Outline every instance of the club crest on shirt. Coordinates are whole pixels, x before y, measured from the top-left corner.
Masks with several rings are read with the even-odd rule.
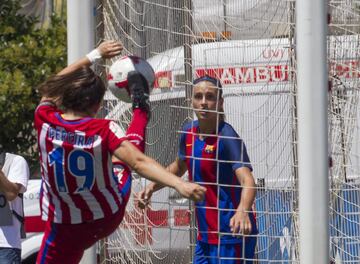
[[[119,165],[115,165],[117,166],[114,166],[113,170],[115,174],[118,178],[118,181],[121,185],[122,181],[122,177],[124,176],[123,172],[124,174],[124,170],[123,166]]]
[[[205,149],[205,153],[210,154],[214,152],[215,148],[215,146],[213,145],[206,145]]]

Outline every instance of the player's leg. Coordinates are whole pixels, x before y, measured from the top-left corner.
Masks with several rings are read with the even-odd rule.
[[[74,233],[70,238],[67,230],[59,230],[59,225],[53,223],[47,222],[45,227],[44,236],[42,242],[41,247],[38,254],[36,264],[55,264],[68,263],[70,264],[75,263],[79,263],[83,254],[84,250],[72,246],[72,242],[77,239],[78,234]],[[72,225],[68,225],[69,227]]]
[[[133,110],[133,115],[132,120],[126,132],[127,139],[142,152],[144,152],[145,148],[145,136],[146,128],[148,121],[147,112],[141,109],[138,108]]]
[[[133,104],[132,105],[133,111],[133,115],[132,120],[128,128],[126,133],[128,140],[134,144],[140,151],[144,152],[145,146],[145,138],[146,128],[150,114],[149,99],[149,89],[148,84],[145,78],[138,72],[133,71],[128,73],[128,81],[130,92],[131,90]]]
[[[132,96],[133,105],[132,106],[133,110],[133,114],[132,119],[126,132],[126,135],[129,141],[141,151],[144,152],[145,148],[145,140],[146,128],[150,114],[149,99],[149,89],[148,84],[145,78],[139,73],[134,71],[128,73],[128,83]],[[124,163],[117,159],[113,158],[113,162],[114,174],[118,177],[119,183],[119,189],[122,194],[123,202],[126,206],[131,190],[131,172],[129,168]]]
[[[123,212],[119,211],[111,217],[99,219],[89,223],[75,224],[66,224],[46,223],[44,236],[37,260],[37,264],[58,264],[62,263],[77,264],[81,259],[85,250],[90,247],[99,240],[113,233],[120,224],[123,217]]]
[[[125,211],[125,208],[129,199],[131,191],[131,186],[132,180],[131,171],[129,167],[125,165],[122,161],[113,161],[113,167],[114,175],[117,177],[118,181],[118,188],[121,194],[122,200],[123,198],[122,204],[120,210]]]

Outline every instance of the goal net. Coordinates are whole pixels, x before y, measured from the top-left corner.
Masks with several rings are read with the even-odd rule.
[[[181,126],[187,121],[194,120],[194,113],[191,107],[192,81],[194,77],[207,73],[220,79],[223,85],[225,114],[227,122],[231,124],[246,144],[256,181],[257,193],[254,208],[258,230],[255,258],[256,263],[299,263],[297,124],[297,107],[295,18],[296,0],[98,0],[96,11],[96,40],[111,39],[120,40],[125,45],[124,54],[134,54],[147,59],[156,72],[156,81],[151,97],[152,118],[147,128],[146,154],[166,166],[176,159]],[[329,83],[329,102],[328,106],[329,130],[330,202],[329,206],[330,224],[330,257],[334,263],[359,263],[360,247],[360,194],[359,190],[360,148],[359,103],[360,6],[357,1],[331,0],[328,2],[329,16],[328,57]],[[99,243],[100,263],[191,263],[195,245],[197,227],[194,220],[194,208],[187,200],[181,199],[175,191],[165,188],[153,195],[150,207],[143,212],[136,207],[132,197],[128,203],[124,220],[115,233]],[[102,113],[104,117],[117,120],[125,132],[131,118],[131,106],[119,101],[107,92]],[[148,182],[133,173],[132,194],[140,191]]]

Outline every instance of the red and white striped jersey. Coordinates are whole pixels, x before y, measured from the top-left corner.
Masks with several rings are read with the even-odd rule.
[[[113,121],[88,117],[70,121],[63,119],[61,111],[56,108],[52,102],[45,101],[38,106],[35,112],[35,125],[38,135],[42,180],[40,203],[42,214],[42,219],[58,223],[76,224],[95,220],[110,216],[117,212],[122,204],[121,195],[118,188],[118,182],[113,173],[111,158],[112,153],[116,150],[125,139],[119,126]]]

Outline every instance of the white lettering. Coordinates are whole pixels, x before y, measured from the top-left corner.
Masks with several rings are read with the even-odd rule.
[[[76,133],[71,132],[67,132],[64,128],[60,127],[54,128],[50,127],[48,131],[48,136],[51,140],[55,140],[63,142],[66,142],[72,145],[76,145],[80,147],[91,147],[95,140],[94,136],[86,138],[84,134],[84,132],[78,131],[74,132]]]

